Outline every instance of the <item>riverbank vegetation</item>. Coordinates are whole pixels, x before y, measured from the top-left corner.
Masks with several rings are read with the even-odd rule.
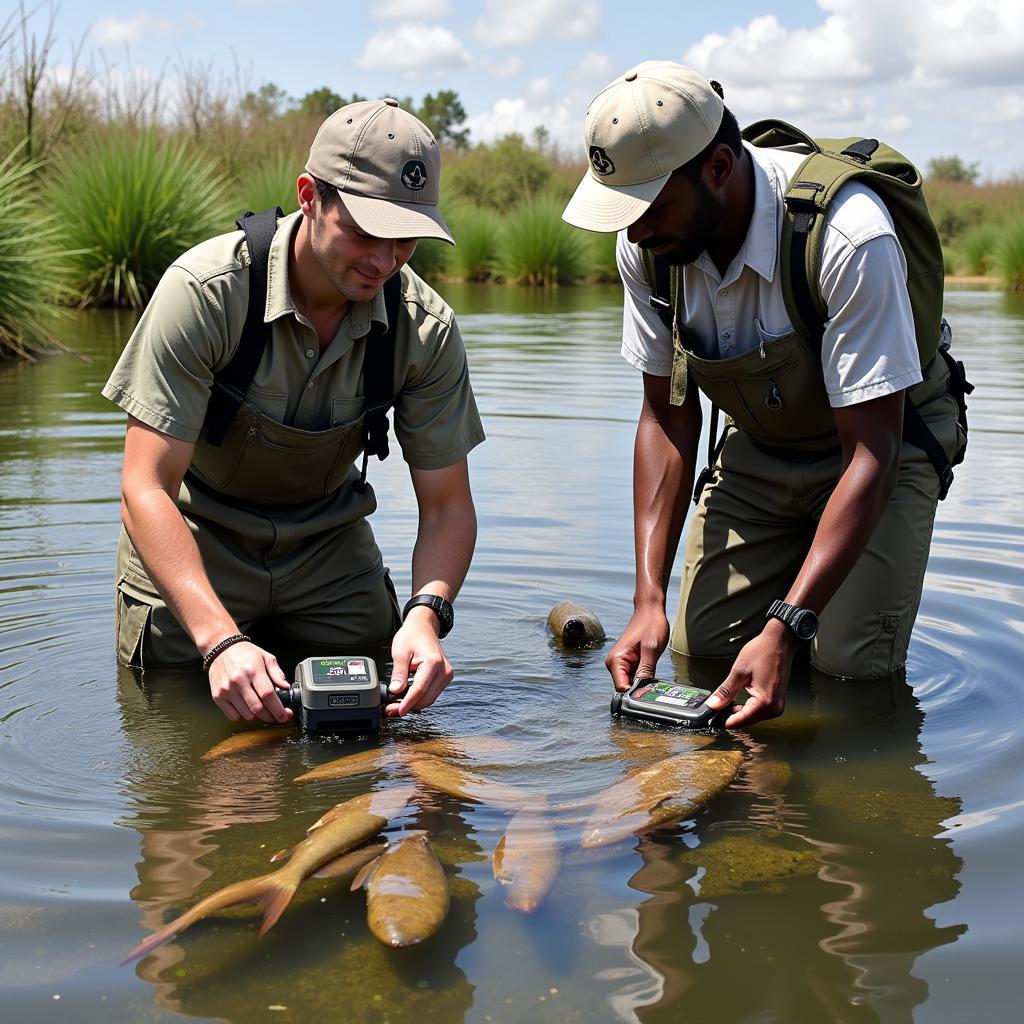
[[[250,88],[240,71],[226,78],[205,67],[178,67],[155,79],[130,70],[81,68],[75,49],[57,75],[55,6],[20,7],[0,30],[0,354],[30,355],[53,341],[52,326],[62,304],[143,306],[163,271],[178,253],[216,232],[230,230],[240,211],[279,205],[287,212],[296,209],[295,183],[318,125],[335,109],[362,96],[343,96],[326,87],[293,98],[271,82]],[[614,236],[579,231],[563,223],[559,213],[586,169],[578,153],[562,153],[539,128],[530,139],[512,133],[491,143],[471,145],[460,100],[453,91],[442,90],[416,101],[399,99],[429,124],[445,150],[441,205],[458,243],[454,249],[439,242],[421,241],[411,263],[418,272],[434,280],[498,281],[516,285],[549,286],[617,280]],[[976,168],[952,157],[931,162],[926,190],[943,241],[949,273],[989,276],[1010,288],[1024,288],[1024,179],[979,185]]]

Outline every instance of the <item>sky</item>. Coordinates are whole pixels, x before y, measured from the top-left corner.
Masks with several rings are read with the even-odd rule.
[[[441,89],[455,89],[467,113],[472,141],[487,141],[516,130],[529,138],[539,124],[564,151],[583,153],[582,121],[591,98],[612,80],[645,59],[673,59],[723,83],[726,102],[743,125],[766,116],[782,117],[813,135],[869,135],[885,140],[923,167],[933,157],[955,155],[978,168],[983,181],[1024,174],[1024,0],[727,0],[660,4],[598,0],[381,0],[371,4],[317,0],[179,0],[172,4],[142,0],[57,0],[55,62],[68,61],[73,44],[81,44],[79,63],[110,74],[162,77],[161,94],[170,105],[181,70],[201,68],[252,90],[270,81],[295,98],[325,85],[341,95],[421,97]]]

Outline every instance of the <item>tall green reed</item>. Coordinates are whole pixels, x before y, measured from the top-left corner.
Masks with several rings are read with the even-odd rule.
[[[444,211],[457,245],[449,253],[448,266],[449,273],[460,280],[473,281],[483,281],[492,275],[496,259],[502,219],[496,212],[467,202],[453,204]]]
[[[1000,234],[994,257],[994,264],[1005,288],[1016,291],[1024,290],[1024,218],[1018,218],[1007,225]]]
[[[247,168],[243,175],[231,184],[229,191],[232,212],[237,215],[246,210],[257,212],[277,206],[286,214],[298,210],[296,182],[305,161],[285,152],[277,152]]]
[[[95,136],[68,158],[53,183],[52,203],[59,216],[67,248],[78,251],[69,262],[73,285],[82,305],[144,306],[163,272],[177,256],[206,237],[230,229],[233,218],[223,177],[217,173],[210,159],[182,142],[161,140],[153,130],[138,132],[114,131]]]
[[[978,226],[965,233],[960,239],[957,247],[960,255],[960,272],[972,275],[986,275],[993,272],[996,251],[1001,231],[997,225],[990,223]]]
[[[521,201],[507,215],[500,234],[497,261],[497,273],[509,283],[539,286],[550,286],[578,281],[586,275],[588,261],[586,243],[580,233],[561,219],[562,202],[554,197],[542,195]]]
[[[38,163],[25,161],[19,145],[0,162],[0,358],[17,357],[30,359],[49,350],[64,348],[53,333],[64,313],[56,303],[68,299],[66,255],[58,240],[57,215],[47,213],[39,198]]]

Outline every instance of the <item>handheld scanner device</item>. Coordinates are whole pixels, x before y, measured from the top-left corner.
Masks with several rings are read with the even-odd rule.
[[[306,657],[296,668],[296,679],[289,690],[279,690],[278,695],[284,705],[291,708],[298,723],[306,732],[352,731],[367,732],[380,729],[382,705],[401,700],[401,695],[391,695],[386,684],[379,682],[375,660],[367,656]]]
[[[712,709],[705,704],[712,691],[686,685],[681,685],[649,678],[636,680],[627,692],[614,694],[611,703],[612,717],[625,717],[660,724],[678,726],[691,729],[708,730],[721,728],[732,708]]]

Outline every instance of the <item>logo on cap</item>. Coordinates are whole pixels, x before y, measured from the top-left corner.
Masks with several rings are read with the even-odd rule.
[[[406,162],[402,170],[401,179],[405,187],[413,191],[420,191],[427,185],[427,171],[424,163],[419,160],[413,159]]]
[[[589,150],[590,161],[595,171],[602,176],[614,173],[615,169],[614,164],[603,147],[597,146],[591,146]]]

